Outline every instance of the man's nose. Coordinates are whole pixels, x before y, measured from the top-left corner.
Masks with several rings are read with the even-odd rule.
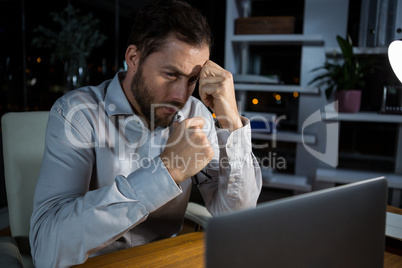
[[[177,82],[172,90],[172,95],[171,95],[174,100],[180,102],[180,103],[184,103],[188,100],[190,92],[189,94],[189,90],[190,91],[187,79],[179,79],[181,80]]]

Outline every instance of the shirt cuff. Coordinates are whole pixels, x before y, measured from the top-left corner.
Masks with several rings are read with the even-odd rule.
[[[137,198],[145,207],[150,213],[154,211],[182,193],[182,191],[172,178],[161,160],[159,156],[144,162],[143,167],[138,169],[129,175],[127,178]]]
[[[223,157],[227,157],[229,161],[233,161],[241,159],[247,154],[252,153],[251,133],[250,120],[242,116],[241,115],[241,120],[243,124],[243,127],[238,129],[231,132],[226,129],[217,128],[217,133],[219,145],[219,148],[221,148],[221,153]]]

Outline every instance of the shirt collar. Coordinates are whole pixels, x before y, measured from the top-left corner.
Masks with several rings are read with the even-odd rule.
[[[125,73],[123,72],[118,72],[111,81],[107,89],[105,96],[105,109],[108,116],[116,115],[121,114],[130,114],[130,115],[134,114],[130,104],[127,98],[121,85],[121,81],[123,80]]]
[[[183,121],[185,118],[184,119],[184,114],[182,110],[178,110],[175,116],[174,117],[172,122],[177,122],[175,121],[179,122]]]

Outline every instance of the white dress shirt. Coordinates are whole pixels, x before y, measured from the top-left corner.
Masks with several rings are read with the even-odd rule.
[[[31,220],[30,242],[33,259],[36,267],[67,267],[85,262],[88,257],[102,254],[151,242],[160,239],[170,237],[180,231],[191,190],[193,180],[203,181],[208,178],[200,173],[177,185],[169,174],[159,156],[164,148],[172,127],[157,127],[152,133],[134,113],[125,95],[120,82],[124,74],[119,72],[112,80],[108,80],[96,87],[90,86],[74,90],[66,94],[58,100],[51,109],[46,134],[46,146],[42,166],[35,193],[33,214]],[[214,158],[203,170],[214,178],[201,186],[200,190],[208,210],[214,215],[224,214],[234,210],[255,207],[262,185],[260,168],[252,152],[250,123],[246,118],[241,118],[245,127],[231,132],[216,127],[213,117],[204,104],[194,97],[190,97],[184,108],[175,115],[174,122],[197,116],[203,116],[206,122],[203,128],[215,152]]]

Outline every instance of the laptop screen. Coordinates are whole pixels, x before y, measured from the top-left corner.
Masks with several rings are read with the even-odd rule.
[[[211,218],[206,231],[206,264],[208,268],[221,267],[345,267],[382,267],[384,258],[386,206],[387,198],[387,180],[383,177],[341,186],[259,204],[256,208],[237,212],[227,215]]]

